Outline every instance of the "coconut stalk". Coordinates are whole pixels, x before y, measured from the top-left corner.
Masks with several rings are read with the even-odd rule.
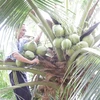
[[[27,0],[30,5],[32,8],[32,10],[33,8],[35,12],[39,18],[41,22],[47,31],[48,37],[48,38],[50,41],[52,45],[52,42],[55,38],[54,34],[53,34],[51,29],[48,24],[43,17],[36,6],[35,5],[31,0]],[[55,48],[54,48],[57,54],[58,58],[59,61],[63,61],[64,59],[63,55],[62,54],[64,53],[62,51]],[[60,52],[59,53],[59,51],[60,51]],[[61,56],[61,55],[62,55],[63,56]]]
[[[93,1],[94,0],[89,0],[88,4],[87,5],[86,9],[85,9],[81,19],[79,24],[79,28],[81,28],[78,33],[80,35],[81,35],[83,27],[84,27],[84,24],[86,19],[91,6],[91,5]]]

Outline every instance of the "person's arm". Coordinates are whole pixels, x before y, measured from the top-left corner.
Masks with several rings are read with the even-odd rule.
[[[34,10],[33,10],[31,12],[35,17],[36,15]]]
[[[14,52],[12,55],[15,59],[20,61],[23,62],[30,64],[34,64],[34,63],[38,64],[39,62],[40,61],[36,58],[32,60],[30,60],[24,57],[19,53],[18,52]]]
[[[6,54],[7,58],[6,56],[6,62],[7,60],[7,59],[11,59],[12,61],[19,60],[19,61],[31,64],[35,63],[38,64],[39,62],[39,60],[37,59],[29,60],[21,55],[18,51],[17,45],[16,41],[12,41],[14,42],[10,42],[8,46],[9,48],[9,52],[7,56]]]
[[[36,38],[35,36],[34,40],[38,45],[38,41],[39,42],[42,35],[42,32],[40,32],[40,33]]]

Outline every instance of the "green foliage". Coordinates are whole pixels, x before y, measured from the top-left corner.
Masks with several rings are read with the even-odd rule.
[[[10,85],[9,79],[9,75],[8,75],[7,71],[4,71],[0,70],[0,89],[9,87]],[[0,98],[5,98],[7,100],[12,100],[13,97],[13,99],[14,100],[15,100],[14,97],[15,98],[12,90],[11,90],[9,91],[8,91],[4,94],[0,94]]]
[[[38,8],[45,11],[50,14],[51,17],[56,20],[61,24],[64,29],[65,32],[62,32],[66,35],[64,38],[69,36],[75,33],[76,34],[81,36],[83,34],[82,32],[84,29],[84,24],[86,19],[88,15],[89,10],[94,0],[90,0],[90,1],[83,0],[79,2],[79,0],[72,1],[66,0],[69,1],[69,2],[66,8],[64,7],[63,3],[57,0],[33,0],[35,1],[27,0],[8,0],[4,2],[0,1],[0,7],[1,11],[0,18],[0,24],[2,24],[0,27],[4,33],[2,37],[2,42],[3,44],[4,40],[9,40],[10,36],[14,36],[16,30],[19,24],[22,25],[26,17],[31,9],[34,9],[36,16],[33,15],[36,23],[41,22],[41,28],[51,43],[54,50],[59,60],[60,61],[66,61],[66,68],[63,69],[66,70],[64,77],[60,80],[61,90],[57,92],[57,99],[64,100],[76,100],[74,99],[88,100],[93,98],[94,100],[96,99],[100,99],[100,88],[98,88],[100,85],[100,58],[100,52],[95,49],[89,48],[82,48],[77,51],[76,52],[75,44],[80,41],[78,37],[78,39],[74,41],[74,36],[71,42],[73,41],[73,45],[71,49],[75,50],[71,52],[70,51],[70,56],[71,57],[67,58],[66,57],[68,53],[67,50],[65,56],[64,53],[61,49],[62,48],[56,49],[58,48],[53,47],[53,41],[55,37],[51,29],[39,11]],[[17,86],[23,86],[44,85],[49,86],[56,90],[59,89],[56,83],[55,85],[55,82],[59,80],[55,80],[52,82],[48,82],[52,80],[48,79],[53,76],[49,72],[49,68],[47,68],[47,72],[51,75],[50,76],[45,74],[46,68],[41,71],[40,71],[36,69],[16,68],[10,68],[6,66],[2,66],[1,69],[6,70],[12,69],[13,70],[18,70],[22,71],[31,72],[35,74],[39,74],[45,77],[43,79],[47,78],[46,83],[45,81],[37,82],[30,82],[22,84],[19,84],[15,86],[7,88],[1,90],[0,93],[17,88],[19,87]],[[55,74],[56,73],[60,71],[58,69],[59,65],[54,71],[51,66],[50,72],[55,71],[54,75],[55,77],[59,77],[61,73]],[[7,82],[3,83],[5,84],[1,84],[1,86],[5,87],[7,86]],[[54,62],[51,64],[56,63],[53,65],[54,69],[56,64],[57,63],[54,58]],[[82,55],[82,59],[78,59],[78,55]],[[85,10],[82,10],[82,5],[84,5]],[[64,68],[61,66],[61,68],[60,70]],[[93,97],[94,93],[96,95]],[[84,53],[84,55],[81,54]],[[63,62],[59,62],[62,63],[64,63]],[[7,37],[6,39],[4,38]],[[48,94],[50,93],[45,93]]]

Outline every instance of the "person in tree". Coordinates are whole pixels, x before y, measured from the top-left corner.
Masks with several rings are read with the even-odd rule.
[[[9,48],[11,49],[10,52],[7,57],[5,61],[7,62],[8,61],[14,61],[18,60],[22,62],[24,62],[30,64],[39,64],[39,59],[35,58],[32,60],[30,60],[22,56],[21,53],[23,50],[23,45],[30,40],[23,38],[25,34],[26,31],[25,26],[26,25],[22,25],[21,29],[20,30],[17,34],[17,39],[12,42],[11,43]],[[31,100],[31,95],[30,90],[28,86],[24,86],[26,87],[22,87],[20,88],[14,89],[14,92],[16,96],[17,100]],[[22,83],[26,83],[27,82],[27,78],[25,72],[18,71],[14,71],[16,72],[17,79],[18,84]],[[14,72],[12,71],[10,71],[9,74],[10,81],[12,85],[12,86],[16,84],[15,82],[16,80],[14,80]],[[37,43],[38,43],[42,34],[42,32],[33,40]]]

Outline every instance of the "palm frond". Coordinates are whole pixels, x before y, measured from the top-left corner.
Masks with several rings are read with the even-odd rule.
[[[53,82],[48,82],[38,81],[36,82],[31,82],[23,83],[9,87],[7,89],[7,87],[0,90],[0,94],[4,94],[2,93],[9,91],[7,90],[11,90],[22,87],[27,86],[41,85],[49,86],[55,89],[56,91],[58,89],[59,85],[57,85],[57,84]]]
[[[8,40],[13,39],[14,35],[15,35],[15,31],[19,24],[21,28],[21,26],[29,13],[31,9],[34,9],[39,19],[39,20],[30,14],[30,16],[32,16],[36,23],[41,22],[43,26],[41,26],[41,29],[43,29],[46,35],[49,39],[51,44],[55,37],[50,28],[39,11],[41,10],[39,9],[43,10],[48,13],[51,17],[51,18],[55,19],[64,27],[66,32],[68,33],[67,35],[73,34],[73,31],[74,33],[76,28],[76,35],[77,34],[82,34],[82,32],[85,20],[87,18],[88,12],[93,2],[93,0],[88,0],[90,1],[84,0],[80,1],[79,3],[79,0],[69,1],[70,0],[65,0],[70,2],[65,5],[67,5],[68,6],[64,6],[63,1],[59,0],[5,0],[1,0],[0,3],[0,31],[4,33],[4,34],[1,35],[2,39],[0,40],[2,44],[6,39],[6,45],[8,42]],[[84,49],[80,49],[80,50],[75,52],[68,60],[68,64],[66,65],[66,69],[67,69],[63,79],[63,80],[60,90],[62,91],[57,91],[57,98],[61,100],[73,100],[77,99],[86,100],[92,99],[96,100],[100,99],[100,91],[99,93],[100,87],[99,88],[100,82],[100,66],[100,53],[98,50],[90,48],[85,48]],[[14,67],[12,66],[8,67],[8,66],[4,64],[0,66],[1,71],[2,70],[14,70],[28,72],[41,75],[42,76],[46,76],[46,72],[44,71],[45,72],[36,69],[22,68]],[[54,86],[52,87],[57,89],[59,88],[55,86],[58,84],[53,84],[50,82],[43,82],[43,84],[41,80],[41,82],[32,82],[24,84],[19,84],[19,85],[8,88],[8,90],[9,90],[25,86],[37,85],[41,85],[41,84],[45,85],[49,84],[49,86]],[[85,9],[83,13],[83,10],[82,11],[81,13],[79,10],[78,14],[80,13],[80,16],[82,16],[78,21],[79,24],[76,25],[76,19],[79,18],[79,14],[77,17],[77,13],[78,9],[82,9],[81,7],[82,7],[83,3],[87,5],[84,5],[86,9]],[[55,48],[55,52],[56,50],[58,54],[58,58],[62,61],[63,58],[61,58],[63,53],[61,49],[57,50]],[[5,90],[4,88],[2,92],[1,90],[0,93],[7,91],[7,87]],[[79,29],[77,29],[78,26]],[[80,54],[84,53],[83,54],[83,55]],[[81,55],[80,57],[78,56]]]
[[[20,68],[13,66],[9,65],[11,66],[7,65],[0,65],[0,69],[3,70],[10,70],[17,71],[30,72],[35,74],[39,74],[43,76],[47,75],[46,74],[46,73],[36,69],[28,69],[28,67],[26,71],[26,68]],[[34,65],[34,67],[35,67],[35,66]]]
[[[19,0],[13,0],[15,1],[11,0],[5,0],[7,1],[3,1],[0,7],[0,13],[1,11],[0,20],[0,30],[3,34],[2,35],[1,43],[4,43],[4,40],[6,45],[7,45],[8,41],[9,40],[13,39],[14,34],[15,36],[15,31],[18,26],[19,25],[23,24],[24,21],[26,17],[30,10],[30,8],[26,1],[22,0],[21,1]]]
[[[99,0],[96,1],[96,2],[91,9],[90,9],[87,17],[86,20],[86,21],[90,20],[88,19],[91,18],[92,14],[93,14],[96,7],[99,1]]]
[[[86,32],[81,35],[80,40],[81,42],[82,40],[85,36],[86,36],[90,35],[94,30],[100,23],[99,21],[98,23],[97,23],[89,28]]]
[[[66,15],[66,11],[64,5],[62,4],[61,6],[61,3],[57,2],[56,2],[53,0],[49,1],[35,0],[33,1],[36,3],[37,7],[43,10],[48,13],[51,17],[55,19],[60,23],[63,25],[64,25],[68,24],[67,25],[72,23],[69,21],[72,21],[71,18]],[[74,12],[73,12],[68,9],[67,8],[68,12],[69,12],[75,15]],[[52,1],[52,2],[51,3],[51,1]]]
[[[66,86],[66,89],[65,87],[62,97],[61,95],[62,99],[60,100],[63,100],[65,98],[69,100],[79,99],[83,100],[95,98],[98,99],[96,100],[100,99],[98,96],[100,93],[96,92],[99,91],[100,80],[99,76],[100,72],[99,68],[100,70],[100,55],[99,56],[96,52],[96,50],[93,54],[93,51],[91,55],[91,53],[86,53],[82,55],[74,61],[69,72],[67,70],[67,72],[64,78],[64,79],[66,83],[67,78],[70,77],[70,80]],[[98,50],[99,55],[100,54],[99,52]],[[70,76],[71,74],[71,78]]]

